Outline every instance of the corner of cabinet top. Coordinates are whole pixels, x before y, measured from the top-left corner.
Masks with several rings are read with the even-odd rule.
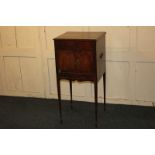
[[[68,32],[64,33],[60,35],[53,39],[54,40],[60,40],[65,39],[63,40],[68,39],[75,40],[73,39],[77,40],[75,39],[84,40],[82,39],[89,40],[98,40],[98,39],[106,34],[106,32]]]

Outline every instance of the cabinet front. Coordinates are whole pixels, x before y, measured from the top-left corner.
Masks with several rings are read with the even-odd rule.
[[[57,60],[58,62],[57,61],[58,65],[57,63],[58,67],[58,71],[59,73],[66,72],[74,72],[75,70],[75,56],[73,51],[71,50],[59,50],[58,53],[57,57],[58,56]]]
[[[76,72],[80,73],[84,73],[88,74],[93,73],[95,67],[94,62],[94,58],[93,51],[85,50],[80,50],[82,51],[78,51],[75,56],[75,60]]]
[[[65,73],[82,74],[93,74],[95,70],[95,57],[94,44],[90,44],[92,43],[88,41],[76,41],[58,40],[60,41],[56,41],[55,46],[56,44],[56,57],[58,73]]]

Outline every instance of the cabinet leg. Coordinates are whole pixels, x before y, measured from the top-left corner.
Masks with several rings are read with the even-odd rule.
[[[95,100],[95,125],[97,129],[98,126],[98,116],[97,118],[98,114],[98,89],[97,80],[95,80],[94,83],[94,88],[95,94],[94,92],[95,96],[94,94]]]
[[[70,86],[70,100],[71,106],[70,104],[72,110],[73,107],[72,106],[72,80],[69,80]]]
[[[59,105],[59,109],[60,121],[61,125],[63,122],[62,117],[62,113],[61,100],[61,90],[60,83],[60,79],[57,78],[57,87],[58,97]]]
[[[104,112],[106,109],[106,73],[104,73],[103,76],[103,83],[104,95]]]

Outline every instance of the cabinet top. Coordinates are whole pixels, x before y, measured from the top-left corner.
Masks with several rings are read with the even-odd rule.
[[[55,38],[54,39],[54,40],[61,39],[83,39],[90,40],[88,39],[92,40],[96,40],[102,36],[106,34],[106,32],[67,32]]]

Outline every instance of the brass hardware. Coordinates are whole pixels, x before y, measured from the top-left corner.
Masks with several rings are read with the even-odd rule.
[[[102,58],[103,57],[103,53],[101,53],[99,57]]]

